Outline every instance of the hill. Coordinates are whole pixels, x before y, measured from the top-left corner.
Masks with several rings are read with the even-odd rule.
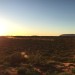
[[[75,36],[75,34],[61,34],[63,35],[59,35],[62,36]]]

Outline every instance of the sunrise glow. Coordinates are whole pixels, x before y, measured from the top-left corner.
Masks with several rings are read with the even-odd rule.
[[[55,1],[51,0],[40,0],[42,1],[38,0],[18,0],[20,1],[16,0],[15,1],[13,0],[1,0],[0,3],[0,36],[3,35],[14,36],[12,35],[17,36],[17,35],[22,36],[31,36],[35,35],[40,36],[58,36],[62,34],[74,34],[75,32],[75,11],[74,9],[75,5],[75,1],[72,1],[68,0],[70,1],[61,0],[63,1],[57,0],[58,1],[54,0]]]
[[[0,35],[6,35],[7,29],[5,26],[1,25],[0,26]]]

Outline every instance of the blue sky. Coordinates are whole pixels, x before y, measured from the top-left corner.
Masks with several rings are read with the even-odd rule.
[[[0,0],[0,28],[4,30],[1,30],[1,35],[20,35],[27,36],[25,35],[29,36],[34,35],[51,36],[54,36],[64,34],[74,34],[75,32],[75,0]]]

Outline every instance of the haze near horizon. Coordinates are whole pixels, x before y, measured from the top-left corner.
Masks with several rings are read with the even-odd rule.
[[[0,36],[5,35],[11,36],[9,35],[16,36],[29,36],[33,35],[46,36],[57,36],[63,34],[75,34],[75,1],[73,0],[0,0]]]

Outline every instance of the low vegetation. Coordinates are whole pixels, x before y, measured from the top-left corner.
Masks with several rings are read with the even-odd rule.
[[[10,37],[12,38],[6,37],[0,37],[0,75],[75,75],[75,38],[74,36],[72,37],[68,37],[70,36],[66,37],[65,36],[55,37],[36,36],[28,37],[22,37],[19,36],[15,37]]]

